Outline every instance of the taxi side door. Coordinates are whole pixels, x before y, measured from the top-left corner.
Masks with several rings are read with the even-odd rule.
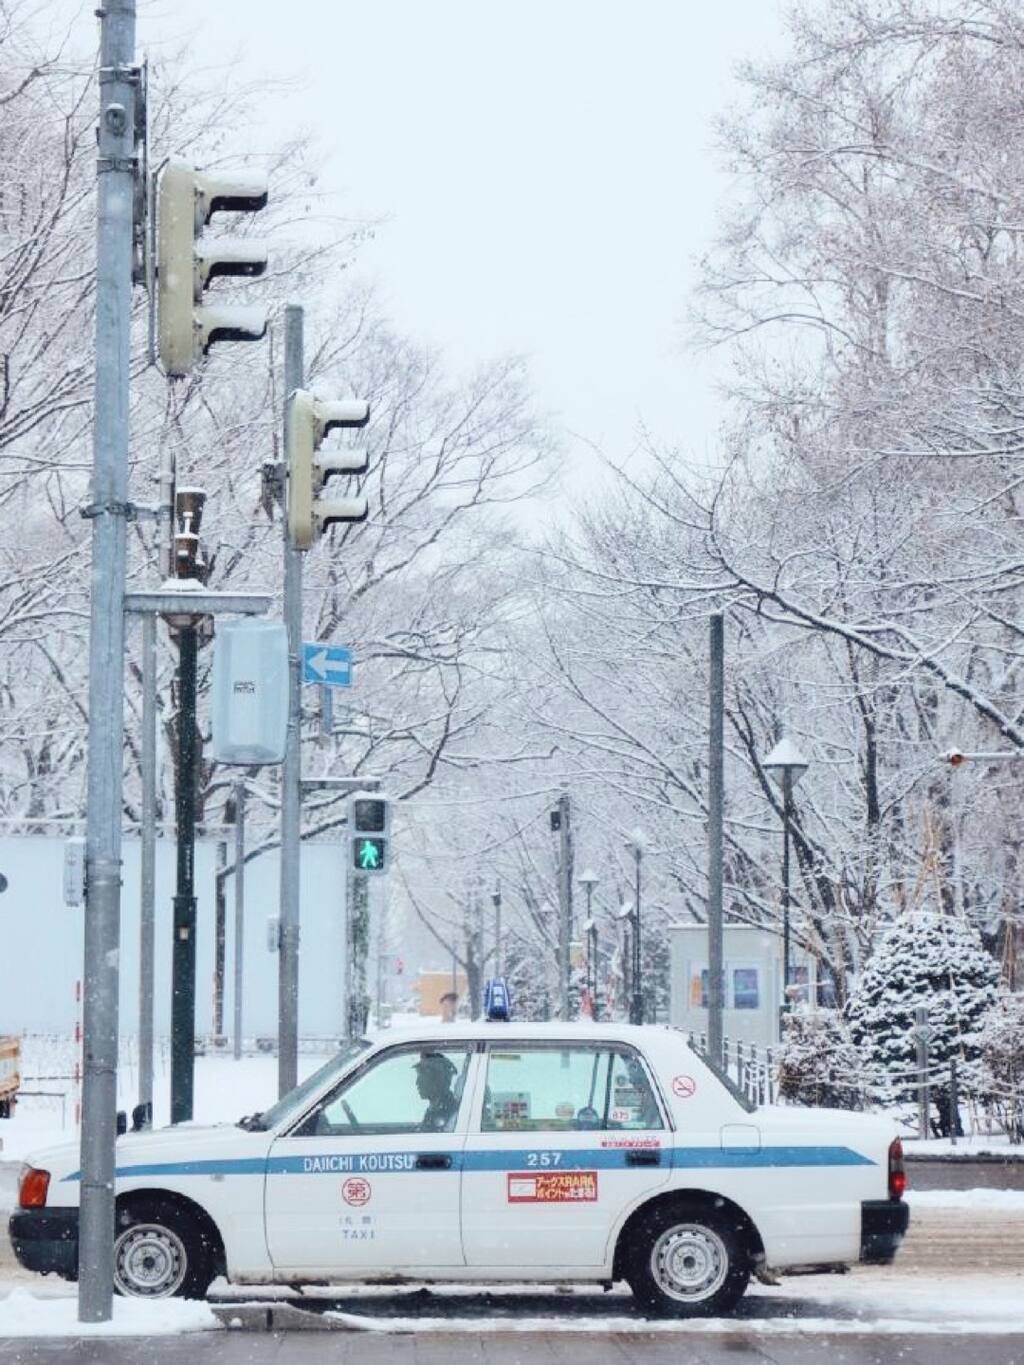
[[[459,1225],[461,1166],[473,1053],[472,1043],[423,1043],[396,1047],[376,1054],[323,1098],[288,1132],[275,1139],[268,1154],[264,1204],[266,1239],[276,1278],[353,1277],[366,1273],[463,1266]]]
[[[645,1063],[632,1048],[613,1041],[574,1041],[488,1041],[483,1061],[485,1068],[463,1158],[462,1227],[467,1267],[598,1269],[608,1261],[612,1231],[623,1213],[668,1182],[672,1163],[667,1117]]]

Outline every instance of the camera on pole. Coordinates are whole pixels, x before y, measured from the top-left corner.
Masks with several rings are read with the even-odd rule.
[[[258,340],[266,334],[267,312],[261,307],[203,302],[203,293],[216,276],[260,276],[267,267],[267,250],[261,243],[243,238],[217,237],[201,241],[202,232],[215,212],[254,212],[266,207],[268,196],[266,178],[257,174],[222,175],[200,172],[185,162],[171,161],[161,175],[158,200],[158,267],[159,351],[162,367],[169,377],[179,378],[187,375],[214,342]]]
[[[330,453],[319,454],[325,435],[333,429],[362,428],[369,422],[369,404],[362,400],[321,401],[305,390],[297,389],[289,396],[286,426],[287,496],[289,538],[294,549],[307,550],[330,524],[338,522],[362,522],[369,515],[366,496],[331,498],[319,496],[328,479],[335,474],[353,475],[367,472],[369,458],[366,449],[342,448]]]
[[[350,797],[348,810],[351,852],[351,867],[353,871],[365,874],[382,874],[390,870],[389,859],[390,829],[390,799],[363,792],[354,794]]]

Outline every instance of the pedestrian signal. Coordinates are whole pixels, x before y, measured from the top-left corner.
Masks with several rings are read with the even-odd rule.
[[[359,836],[352,841],[353,853],[353,863],[355,870],[362,872],[382,872],[386,870],[386,839],[379,837]]]

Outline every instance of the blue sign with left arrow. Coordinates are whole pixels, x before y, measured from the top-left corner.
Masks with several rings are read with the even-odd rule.
[[[347,687],[352,685],[352,650],[346,647],[333,645],[322,642],[303,642],[303,682],[338,687]]]

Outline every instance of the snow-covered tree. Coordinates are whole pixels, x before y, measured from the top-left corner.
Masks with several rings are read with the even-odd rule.
[[[862,1060],[843,1018],[837,1011],[799,1007],[786,1015],[777,1056],[778,1085],[781,1098],[796,1104],[857,1110],[863,1104]]]
[[[929,1070],[942,1128],[951,1120],[941,1107],[948,1102],[948,1068],[952,1058],[965,1065],[978,1061],[982,1052],[977,1033],[997,1000],[998,969],[973,927],[960,917],[923,909],[902,912],[880,938],[848,1002],[846,1016],[852,1041],[862,1051],[869,1080],[877,1093],[905,1100],[917,1098],[917,1046],[913,1032],[916,1010],[923,1007],[932,1033],[928,1046]]]
[[[1012,1142],[1024,1142],[1024,994],[1004,992],[983,1022],[976,1038],[981,1054],[980,1061],[975,1071],[981,1100]]]

